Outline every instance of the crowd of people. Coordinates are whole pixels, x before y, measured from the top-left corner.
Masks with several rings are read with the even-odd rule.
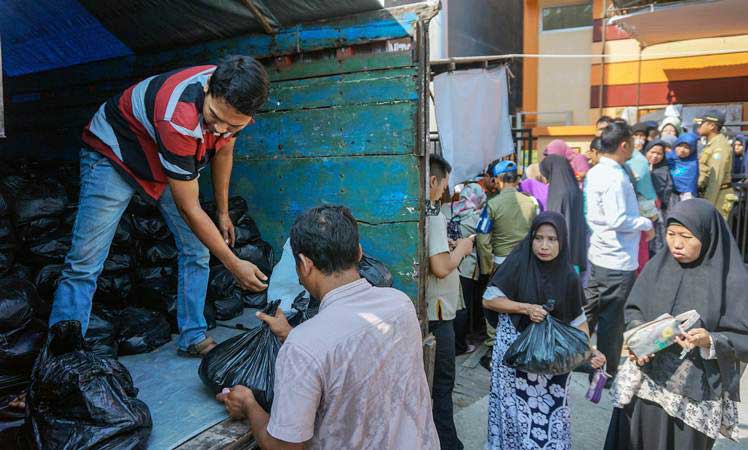
[[[530,323],[543,321],[548,315],[598,338],[590,360],[577,370],[592,374],[595,369],[604,369],[615,408],[606,439],[605,449],[710,449],[720,434],[736,440],[740,363],[748,362],[748,293],[741,289],[748,274],[727,222],[736,199],[732,181],[746,177],[745,136],[737,135],[730,141],[724,132],[725,117],[720,111],[709,111],[694,121],[693,131],[686,131],[677,117],[631,125],[624,120],[601,116],[589,151],[580,153],[559,139],[545,147],[540,163],[526,167],[523,174],[512,160],[494,160],[482,175],[456,185],[454,194],[448,191],[450,164],[439,156],[431,155],[430,204],[442,206],[427,212],[430,271],[426,291],[429,327],[437,340],[433,395],[433,414],[442,449],[462,449],[453,421],[452,393],[455,385],[455,356],[477,348],[467,339],[469,324],[485,324],[485,344],[489,349],[480,361],[491,373],[486,449],[571,448],[571,411],[567,402],[570,375],[532,374],[506,366],[504,353]],[[669,313],[675,315],[694,309],[700,314],[700,322],[676,339],[677,344],[653,355],[621,357],[625,331]],[[550,312],[541,306],[553,299],[557,306]]]

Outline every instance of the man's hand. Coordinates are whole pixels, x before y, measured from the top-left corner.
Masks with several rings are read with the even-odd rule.
[[[246,387],[241,385],[237,385],[230,389],[225,389],[215,397],[216,399],[224,403],[224,405],[231,417],[235,419],[243,419],[248,417],[250,404],[255,401],[252,391]]]
[[[645,240],[648,242],[655,238],[656,236],[656,232],[654,228],[651,229],[645,232]]]
[[[218,228],[221,233],[224,240],[229,247],[234,247],[236,239],[235,233],[235,229],[233,224],[228,213],[222,213],[218,215]]]
[[[267,323],[271,331],[278,337],[281,342],[285,341],[292,328],[282,310],[278,307],[274,317],[257,311],[256,315],[259,319]]]
[[[227,267],[232,273],[242,289],[248,290],[254,292],[260,292],[267,288],[267,276],[262,273],[257,266],[250,262],[236,258],[235,262],[229,267]]]

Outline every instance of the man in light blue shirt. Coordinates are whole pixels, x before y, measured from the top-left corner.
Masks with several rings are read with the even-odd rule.
[[[631,140],[631,131],[627,125],[616,122],[611,124],[602,131],[599,163],[588,172],[584,191],[587,209],[586,218],[592,233],[588,258],[591,265],[590,277],[586,293],[588,304],[594,306],[586,311],[590,320],[591,329],[597,321],[598,348],[607,357],[608,371],[612,376],[616,374],[622,346],[624,326],[623,308],[634,282],[638,265],[638,251],[641,232],[647,232],[647,238],[652,239],[654,232],[651,220],[640,215],[639,206],[634,188],[624,168],[625,162],[630,159],[634,150]]]

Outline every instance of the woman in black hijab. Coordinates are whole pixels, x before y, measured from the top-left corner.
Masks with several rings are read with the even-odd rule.
[[[563,157],[556,155],[547,155],[540,164],[540,172],[549,182],[547,205],[547,210],[558,212],[565,218],[566,228],[568,230],[569,256],[571,263],[579,273],[586,269],[587,255],[587,227],[584,214],[583,195],[569,162]]]
[[[548,313],[541,307],[550,300],[555,300],[555,308],[549,313],[561,321],[588,332],[586,318],[582,309],[584,294],[579,276],[570,264],[565,219],[557,212],[543,212],[536,217],[527,236],[519,243],[494,275],[484,297],[483,304],[489,319],[497,329],[497,340],[493,348],[491,389],[489,404],[487,450],[529,448],[526,439],[531,439],[533,448],[571,448],[570,411],[567,402],[569,374],[553,375],[528,373],[503,365],[504,354],[518,336],[531,322],[542,322]],[[591,362],[593,367],[603,367],[605,356],[595,349]]]
[[[678,450],[711,449],[719,434],[737,440],[738,424],[736,403],[739,399],[740,362],[748,362],[748,291],[745,287],[748,274],[736,244],[722,217],[710,203],[702,199],[691,199],[679,203],[671,209],[667,222],[667,251],[660,252],[647,265],[634,286],[624,309],[627,329],[651,321],[664,313],[675,315],[694,309],[699,313],[701,320],[669,347],[655,354],[639,358],[633,356],[619,369],[612,392],[615,407],[608,433],[605,449]],[[684,359],[679,358],[683,348],[689,350]]]

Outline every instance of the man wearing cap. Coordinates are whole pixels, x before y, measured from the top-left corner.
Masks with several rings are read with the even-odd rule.
[[[493,273],[515,247],[528,233],[539,208],[537,201],[532,197],[522,193],[516,190],[520,180],[517,170],[517,164],[511,161],[502,161],[493,168],[493,174],[496,184],[500,190],[500,194],[489,200],[487,204],[487,214],[494,226],[489,233],[477,235],[478,254],[480,259],[481,274],[485,275]],[[491,353],[490,349],[495,341],[495,329],[487,323],[489,337],[484,343],[489,347],[489,351],[481,362],[483,366],[489,365]]]
[[[696,120],[699,135],[706,138],[707,142],[699,158],[699,171],[698,186],[701,196],[713,204],[723,217],[728,220],[733,204],[736,199],[731,183],[733,157],[731,147],[727,138],[721,131],[725,121],[725,115],[720,110],[711,110]]]

